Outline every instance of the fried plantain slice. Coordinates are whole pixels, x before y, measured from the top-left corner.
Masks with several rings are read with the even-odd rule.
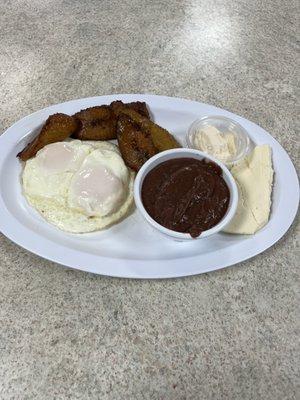
[[[57,113],[49,116],[42,128],[38,136],[31,142],[17,155],[21,160],[26,161],[32,157],[35,156],[38,151],[48,144],[65,140],[67,138],[73,134],[78,128],[78,123],[76,119],[68,115],[61,113]]]
[[[120,115],[117,125],[117,135],[119,148],[126,165],[136,171],[138,171],[145,162],[150,158],[157,153],[157,151],[153,144],[151,137],[148,133],[141,130],[139,126],[132,121],[128,116],[124,115]]]
[[[120,112],[124,107],[132,109],[139,113],[145,117],[150,118],[146,103],[142,102],[136,102],[124,104],[122,101],[113,101],[110,105],[106,105],[91,107],[74,114],[74,117],[80,121],[80,128],[72,137],[82,140],[112,140],[117,138],[117,119]]]
[[[124,107],[121,112],[124,116],[124,114],[130,117],[132,121],[138,125],[142,131],[146,132],[150,135],[152,140],[155,147],[159,152],[162,151],[174,148],[182,147],[173,136],[165,129],[156,124],[149,119],[141,115],[137,112],[131,109]]]
[[[82,140],[109,140],[116,139],[116,129],[117,119],[110,106],[103,105],[99,106],[91,107],[74,114],[74,117],[79,121],[80,127],[74,135],[73,133],[73,137]]]
[[[145,117],[149,119],[151,119],[151,117],[149,111],[145,102],[141,102],[137,101],[138,102],[125,103],[125,107],[126,106],[130,109],[132,109],[140,114]]]
[[[111,106],[113,111],[117,116],[121,113],[124,108],[125,107],[131,109],[132,109],[148,119],[150,119],[150,115],[147,106],[145,102],[141,102],[137,101],[138,102],[124,103],[119,100],[113,102],[109,105]]]

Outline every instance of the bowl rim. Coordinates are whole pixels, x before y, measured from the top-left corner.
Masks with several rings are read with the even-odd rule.
[[[212,235],[222,230],[232,219],[236,211],[238,203],[238,191],[236,183],[228,168],[221,162],[215,158],[199,150],[187,148],[175,148],[177,149],[172,149],[161,152],[152,157],[141,167],[136,176],[134,184],[134,199],[137,208],[149,224],[164,234],[176,239],[189,240],[201,239]],[[198,237],[194,238],[193,239],[189,233],[183,233],[171,230],[161,225],[157,222],[149,215],[144,206],[141,197],[141,190],[143,182],[148,172],[149,172],[160,163],[153,165],[159,159],[169,155],[175,155],[175,156],[161,162],[163,162],[173,158],[180,158],[180,154],[184,157],[188,157],[189,154],[197,157],[191,157],[193,158],[206,159],[216,163],[222,170],[227,179],[226,182],[230,192],[230,203],[226,213],[220,222],[208,230],[202,232]]]
[[[237,155],[231,158],[227,161],[221,161],[222,163],[226,163],[230,165],[241,159],[248,153],[250,146],[250,137],[247,130],[238,122],[231,118],[221,115],[217,115],[206,115],[196,119],[191,123],[187,131],[185,138],[188,148],[195,149],[201,151],[194,146],[191,136],[194,135],[194,131],[196,126],[204,122],[205,120],[210,119],[222,120],[231,123],[236,126],[245,138],[245,146],[244,150]],[[209,153],[204,153],[207,154]]]

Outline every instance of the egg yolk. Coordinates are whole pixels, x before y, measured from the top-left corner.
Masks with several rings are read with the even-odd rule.
[[[55,173],[61,171],[71,171],[76,169],[80,166],[85,156],[87,154],[80,149],[76,151],[67,143],[58,142],[49,145],[42,149],[38,155],[37,159],[40,167],[46,172],[51,173]]]
[[[123,199],[124,191],[124,186],[122,181],[108,168],[101,164],[91,167],[87,167],[80,170],[72,182],[69,194],[72,200],[73,206],[75,203],[80,210],[85,214],[91,216],[105,216],[117,209]]]

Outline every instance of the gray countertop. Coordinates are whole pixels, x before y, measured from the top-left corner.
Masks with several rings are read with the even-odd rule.
[[[296,389],[299,384],[299,322],[298,307],[299,271],[297,263],[299,237],[295,223],[282,240],[266,252],[240,265],[204,275],[167,281],[144,281],[112,279],[67,269],[31,254],[0,235],[0,399],[155,399],[159,400],[194,399],[254,399],[275,400],[296,399]],[[18,119],[41,108],[70,99],[114,93],[151,93],[188,98],[216,105],[248,118],[265,128],[282,144],[298,167],[299,137],[296,132],[297,112],[297,28],[297,0],[264,0],[167,0],[86,1],[82,0],[0,0],[0,41],[1,133]]]

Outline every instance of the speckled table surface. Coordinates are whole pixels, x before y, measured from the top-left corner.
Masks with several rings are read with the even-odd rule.
[[[63,268],[29,253],[0,235],[0,399],[9,399],[232,399],[296,399],[296,392],[299,387],[299,298],[296,294],[299,284],[297,226],[296,222],[282,240],[268,251],[240,265],[217,272],[184,279],[165,281],[138,281],[106,278]],[[298,168],[299,137],[296,132],[297,113],[297,28],[299,11],[296,0],[215,0],[154,0],[94,1],[72,0],[0,0],[0,38],[1,132],[20,118],[43,107],[70,99],[112,93],[152,93],[189,98],[216,105],[246,117],[264,127],[282,144]]]

